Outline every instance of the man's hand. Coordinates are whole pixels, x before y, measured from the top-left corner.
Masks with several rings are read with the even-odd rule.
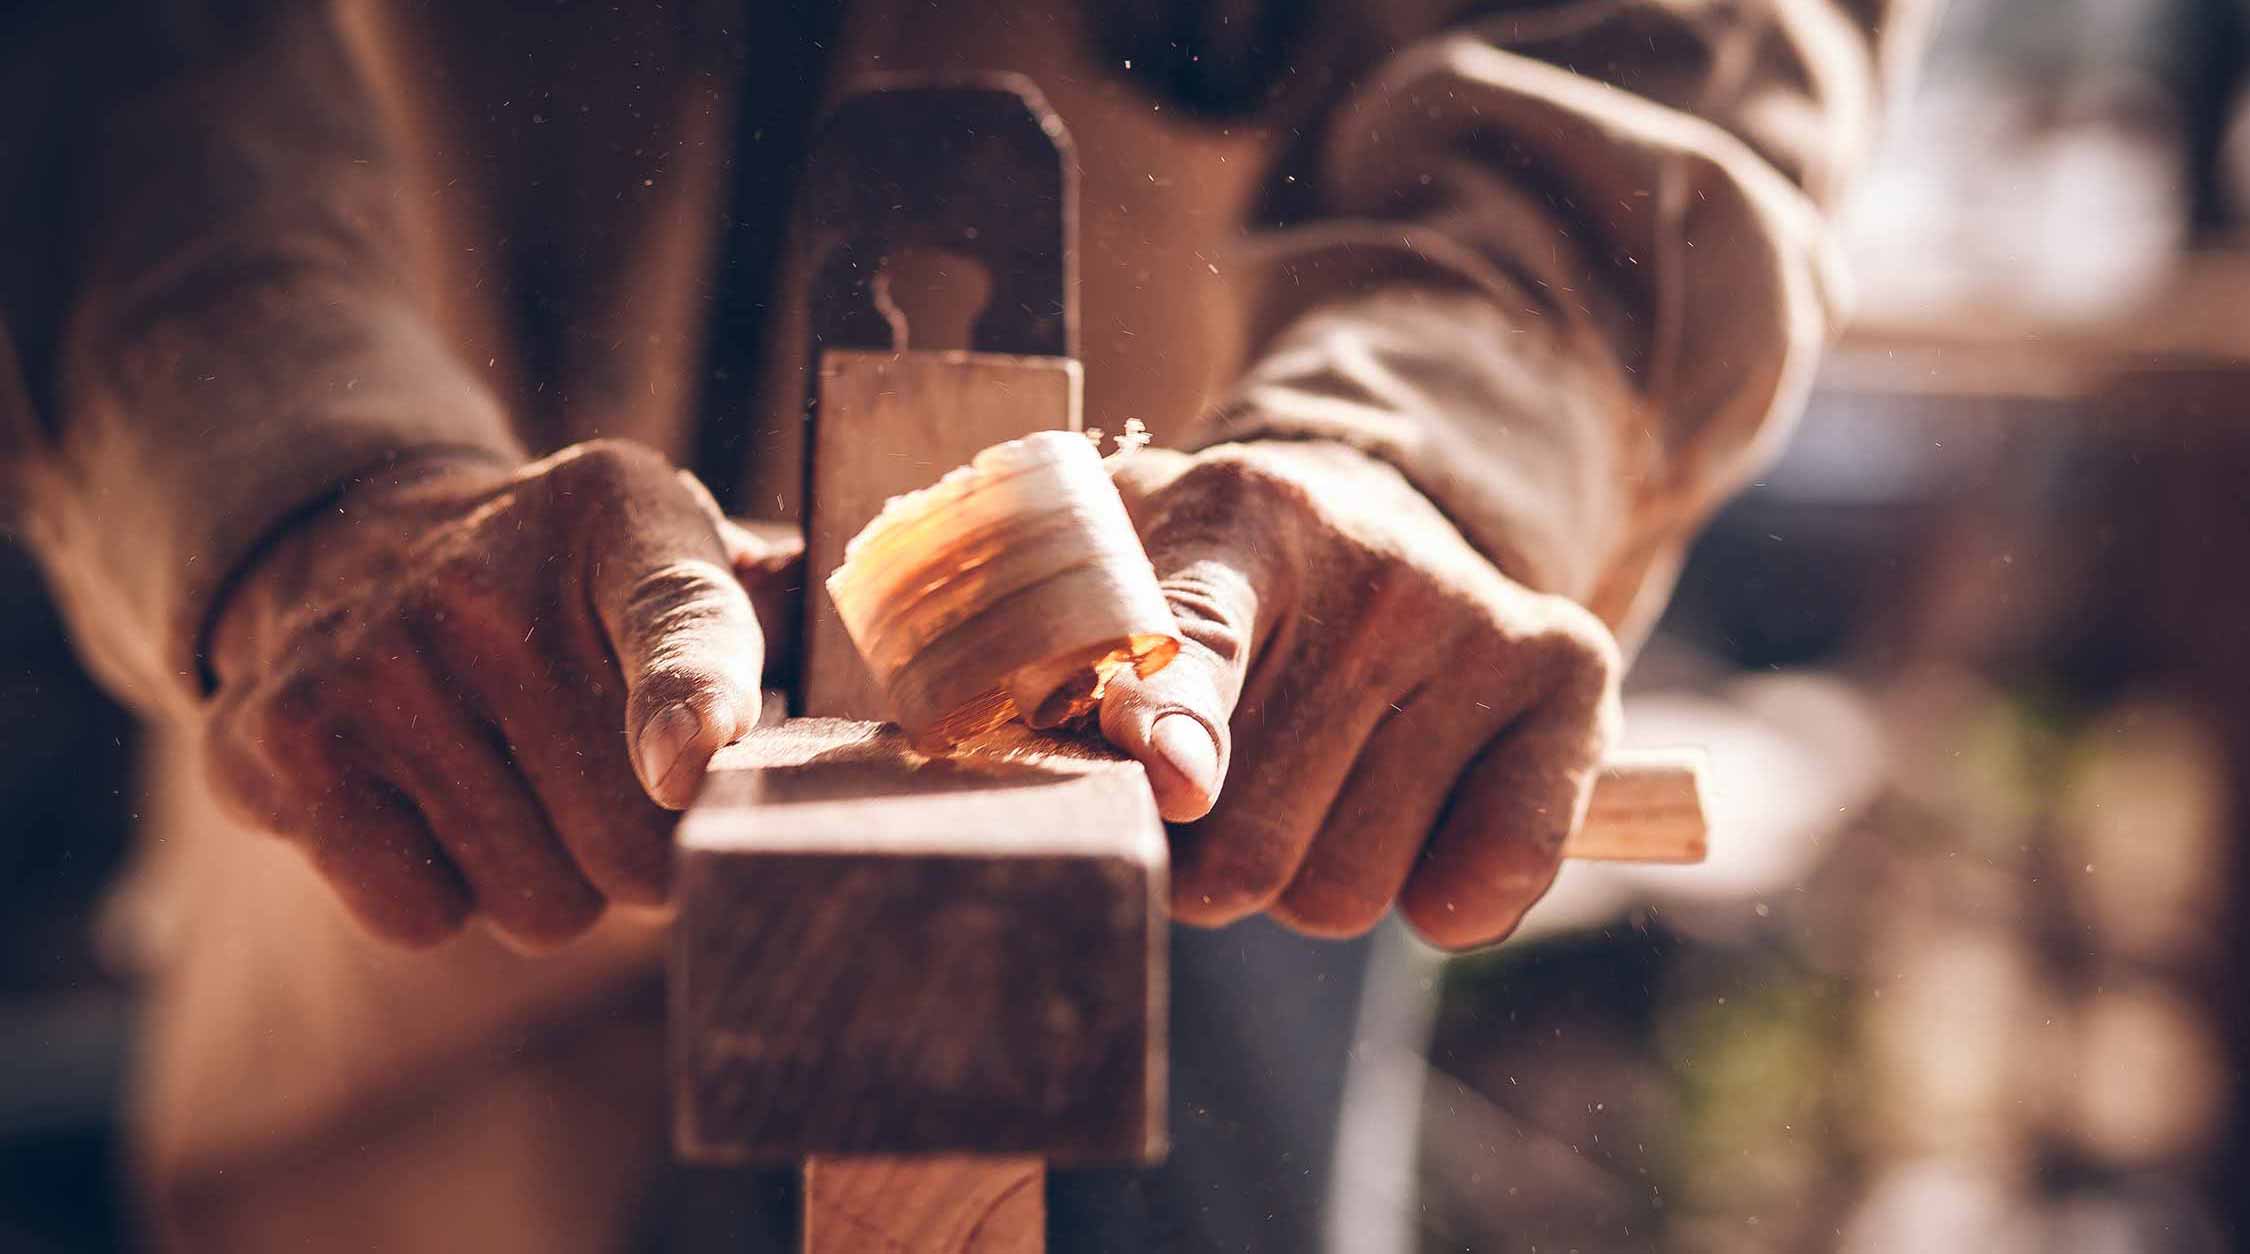
[[[1174,900],[1179,918],[1215,926],[1266,909],[1306,933],[1348,936],[1372,927],[1393,904],[1432,942],[1458,948],[1503,938],[1549,885],[1617,724],[1617,647],[1601,623],[1571,601],[1532,592],[1502,576],[1395,470],[1340,444],[1227,445],[1193,457],[1148,449],[1124,461],[1116,476],[1188,640],[1179,659],[1152,678],[1115,683],[1100,712],[1105,736],[1148,766],[1162,812],[1175,825]]]
[[[211,656],[219,688],[207,729],[207,758],[218,797],[239,819],[293,839],[366,926],[404,944],[436,943],[476,912],[521,944],[552,945],[589,927],[608,901],[658,903],[668,888],[672,810],[691,801],[711,755],[757,722],[765,641],[744,584],[779,559],[723,520],[701,486],[646,448],[609,441],[580,445],[522,469],[475,459],[438,459],[402,468],[394,482],[355,489],[331,511],[298,524],[248,570],[214,623]]]

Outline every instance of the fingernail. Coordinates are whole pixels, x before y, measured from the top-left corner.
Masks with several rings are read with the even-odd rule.
[[[676,767],[683,753],[700,733],[701,723],[694,711],[685,704],[674,704],[662,710],[643,727],[637,748],[638,762],[645,787],[654,795]]]
[[[1200,801],[1208,801],[1217,786],[1217,747],[1210,733],[1200,721],[1187,714],[1173,713],[1160,716],[1150,732],[1150,742],[1153,750],[1183,783],[1197,794]]]

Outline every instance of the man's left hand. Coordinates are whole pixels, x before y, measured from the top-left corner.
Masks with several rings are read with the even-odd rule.
[[[1604,625],[1573,601],[1534,592],[1502,575],[1396,470],[1344,445],[1308,442],[1230,445],[1193,455],[1143,449],[1115,474],[1187,639],[1180,658],[1150,679],[1114,682],[1100,713],[1105,736],[1147,765],[1162,814],[1174,823],[1174,912],[1186,922],[1217,926],[1262,910],[1309,934],[1352,935],[1371,927],[1395,904],[1431,942],[1456,949],[1504,938],[1549,885],[1617,725],[1618,649]]]

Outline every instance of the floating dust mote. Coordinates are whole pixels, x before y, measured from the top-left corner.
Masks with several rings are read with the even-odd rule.
[[[1101,456],[1085,435],[1054,430],[993,446],[928,488],[889,500],[879,515],[848,544],[843,561],[826,582],[847,631],[916,748],[940,753],[1015,718],[1045,729],[1092,710],[1110,679],[1128,666],[1146,677],[1170,662],[1180,648],[1177,626]]]

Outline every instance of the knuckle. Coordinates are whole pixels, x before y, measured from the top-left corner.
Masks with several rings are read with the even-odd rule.
[[[493,924],[519,945],[539,950],[550,950],[576,939],[592,929],[604,913],[604,902],[584,894],[539,891],[528,892],[513,905],[504,909],[494,909],[491,904],[480,903]]]
[[[663,564],[635,578],[627,595],[627,610],[636,623],[643,623],[651,629],[673,630],[713,619],[732,618],[747,598],[732,575],[710,560],[684,559]]]
[[[1213,925],[1231,922],[1269,908],[1280,899],[1295,869],[1296,860],[1290,851],[1295,843],[1265,832],[1241,830],[1241,825],[1209,827],[1206,819],[1206,830],[1199,831],[1196,844],[1175,868],[1173,893],[1176,914],[1190,923]]]
[[[434,948],[460,935],[467,925],[467,912],[433,900],[421,909],[409,911],[390,911],[368,919],[368,925],[381,938],[407,949],[426,950]]]
[[[1620,722],[1620,680],[1622,665],[1615,642],[1603,630],[1598,636],[1569,632],[1546,636],[1539,644],[1544,669],[1551,678],[1547,701],[1578,716],[1590,726],[1607,734]]]
[[[401,593],[398,605],[400,623],[410,635],[432,630],[456,633],[500,630],[522,616],[522,598],[510,585],[491,547],[475,547],[447,554],[433,564],[411,588]]]
[[[1488,935],[1486,930],[1467,924],[1449,902],[1410,902],[1401,903],[1400,912],[1402,918],[1416,935],[1435,948],[1457,953],[1499,940],[1501,936]]]
[[[1219,562],[1201,561],[1184,567],[1162,582],[1161,587],[1178,624],[1184,646],[1223,668],[1234,668],[1246,662],[1252,644],[1249,617],[1255,610],[1247,608],[1253,599],[1243,575]]]
[[[1400,916],[1418,935],[1442,949],[1460,951],[1496,943],[1515,931],[1532,905],[1545,895],[1559,867],[1559,857],[1522,863],[1506,870],[1456,874],[1434,879],[1419,876],[1409,884],[1399,903]]]
[[[295,816],[302,808],[294,802],[292,781],[277,775],[252,742],[242,735],[217,723],[205,734],[203,759],[205,778],[223,815],[244,825],[278,835],[287,834],[297,826]]]
[[[1542,598],[1545,615],[1542,643],[1567,667],[1597,675],[1605,680],[1623,668],[1621,654],[1614,636],[1600,619],[1580,604],[1564,597],[1550,596]]]
[[[230,763],[244,775],[263,774],[276,786],[302,800],[316,801],[332,781],[345,732],[343,721],[331,706],[324,684],[314,675],[294,675],[280,682],[244,707],[230,736]]]
[[[1230,523],[1244,515],[1272,512],[1279,506],[1293,513],[1311,513],[1314,502],[1301,483],[1268,450],[1232,445],[1204,455],[1175,479],[1164,497],[1189,510],[1192,516],[1205,516]]]
[[[619,439],[597,439],[574,445],[557,454],[548,462],[547,477],[558,493],[566,495],[587,495],[603,500],[620,499],[646,487],[652,477],[669,479],[669,467],[659,455],[643,446]]]
[[[1282,542],[1291,538],[1315,511],[1315,502],[1303,486],[1261,451],[1234,445],[1204,454],[1151,498],[1147,527],[1156,543],[1224,539],[1233,547]]]
[[[1449,613],[1445,591],[1433,571],[1407,557],[1394,555],[1377,557],[1364,563],[1357,572],[1357,598],[1371,616],[1397,623],[1414,621],[1421,616]]]
[[[1399,915],[1419,936],[1441,949],[1460,951],[1495,942],[1514,930],[1524,908],[1541,894],[1552,872],[1535,884],[1516,874],[1487,879],[1457,874],[1436,879],[1422,877],[1411,883],[1399,902]]]
[[[254,733],[262,739],[273,740],[310,735],[326,722],[331,713],[332,688],[325,670],[294,669],[276,678],[267,685],[252,717]]]
[[[655,658],[639,675],[633,687],[631,702],[634,712],[644,717],[669,705],[686,703],[705,716],[740,707],[756,695],[755,681],[737,674],[722,662],[698,654]]]
[[[667,849],[661,846],[626,851],[614,858],[600,881],[603,891],[614,900],[628,905],[651,906],[663,904],[670,896],[671,865]]]
[[[1181,922],[1200,927],[1219,927],[1247,918],[1270,904],[1274,897],[1241,892],[1225,885],[1197,883],[1191,877],[1176,877],[1173,889],[1173,914]]]
[[[628,587],[619,612],[625,630],[663,653],[694,652],[706,633],[755,630],[746,599],[737,586],[722,580],[718,567],[708,562],[690,559],[668,563],[638,576]]]
[[[551,586],[537,589],[502,578],[479,563],[437,572],[419,604],[400,621],[390,658],[401,669],[389,675],[383,686],[393,702],[422,713],[458,705],[461,683],[485,699],[515,700],[519,694],[552,693],[579,700],[601,699],[607,664],[587,617],[573,613],[574,602]]]
[[[1619,649],[1606,627],[1583,608],[1561,597],[1540,596],[1522,611],[1505,608],[1465,617],[1449,651],[1484,694],[1479,699],[1499,703],[1517,714],[1544,709],[1552,718],[1571,717],[1593,729],[1613,729],[1617,725],[1620,682],[1624,667]]]
[[[652,803],[631,776],[620,754],[600,793],[583,797],[575,804],[553,804],[564,842],[586,880],[609,901],[629,905],[660,905],[669,898],[673,868],[673,832],[679,816]]]
[[[1455,635],[1446,653],[1456,662],[1463,678],[1475,681],[1480,690],[1503,693],[1513,686],[1521,660],[1513,641],[1488,627],[1472,626]]]
[[[1365,934],[1380,922],[1390,911],[1392,903],[1389,897],[1369,893],[1360,885],[1321,880],[1293,884],[1273,909],[1276,917],[1298,931],[1318,938],[1345,939]]]
[[[640,577],[628,593],[622,613],[624,628],[646,645],[644,671],[681,671],[739,683],[762,642],[745,593],[712,563],[690,560],[671,563]]]

